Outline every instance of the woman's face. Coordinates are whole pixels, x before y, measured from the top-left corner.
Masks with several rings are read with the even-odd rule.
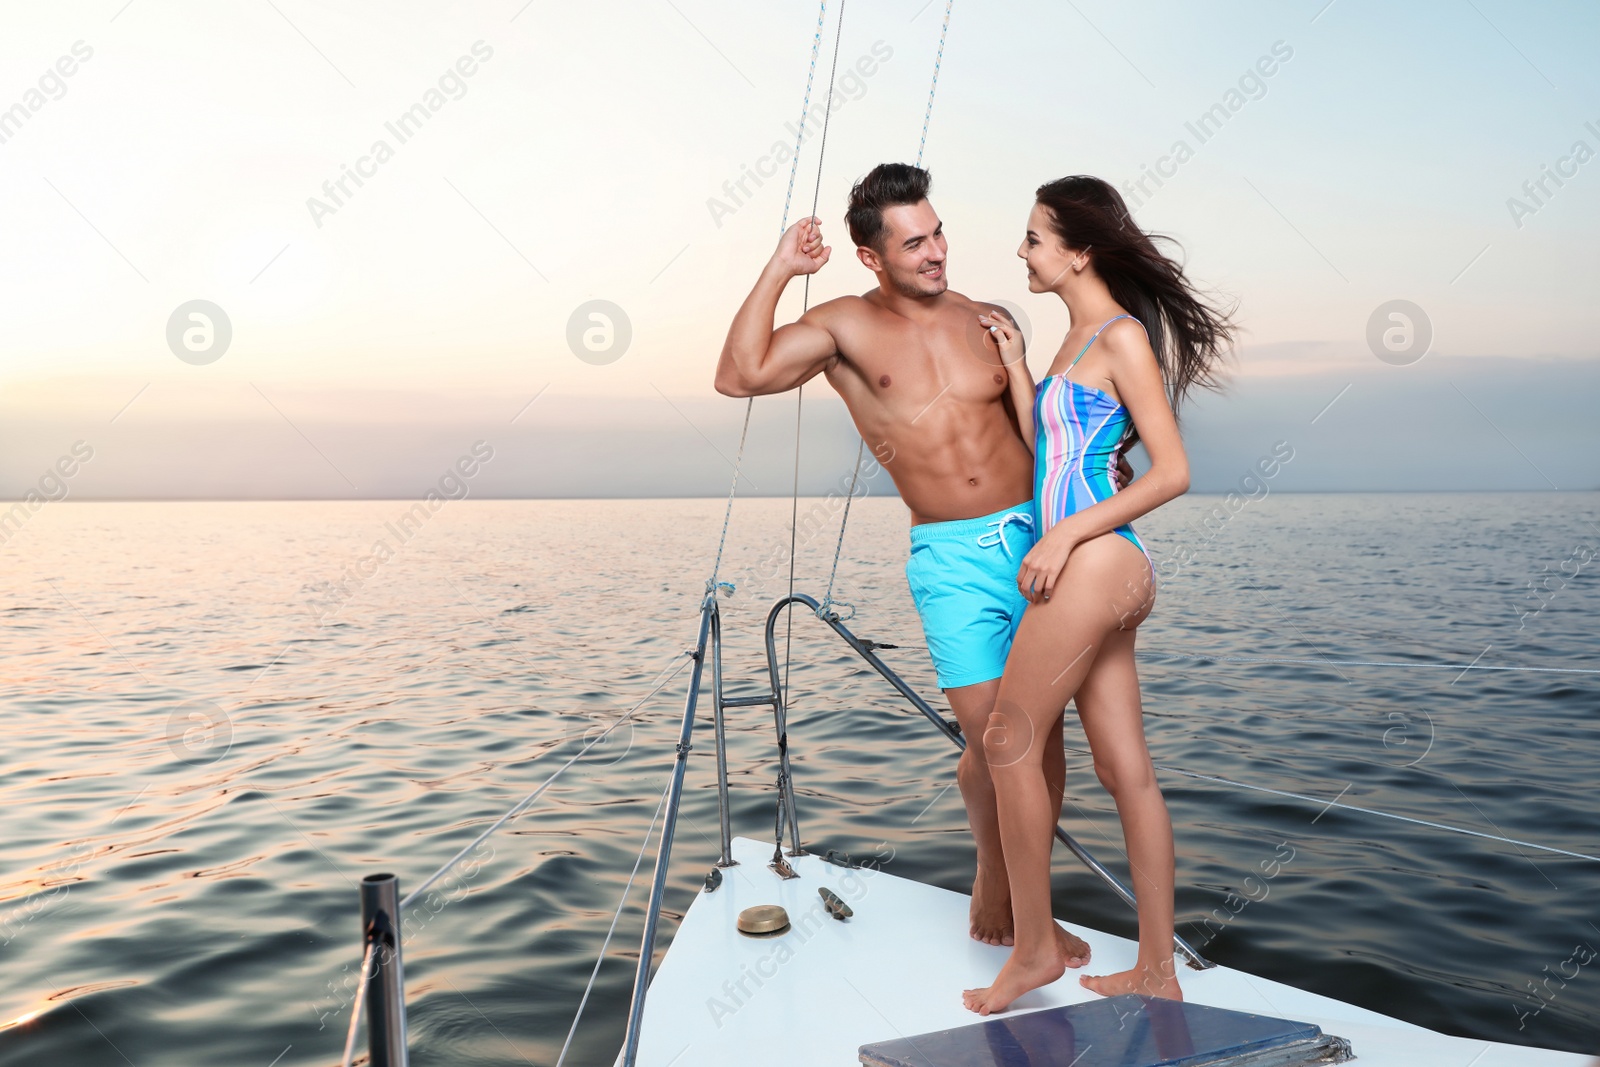
[[[1053,229],[1051,215],[1043,205],[1035,203],[1028,218],[1026,234],[1017,254],[1027,263],[1027,278],[1030,291],[1037,293],[1053,291],[1069,270],[1076,256],[1076,251],[1066,247]]]

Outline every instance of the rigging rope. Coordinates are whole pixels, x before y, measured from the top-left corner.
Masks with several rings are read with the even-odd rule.
[[[1204,662],[1279,665],[1308,665],[1346,667],[1372,667],[1418,669],[1447,669],[1461,672],[1474,671],[1595,675],[1600,675],[1600,669],[1506,665],[1419,663],[1381,661],[1354,661],[1302,658],[1280,658],[1256,656],[1234,656],[1164,652],[1157,650],[1140,650],[1135,654],[1142,660],[1186,659]],[[874,644],[875,650],[887,649],[913,651],[927,651],[927,645],[891,644]]]
[[[1451,669],[1461,671],[1489,671],[1600,675],[1600,669],[1516,666],[1503,666],[1470,664],[1420,663],[1381,661],[1351,661],[1305,658],[1282,658],[1242,655],[1230,656],[1165,652],[1144,649],[1139,655],[1155,658],[1177,658],[1211,662],[1254,663],[1281,665],[1296,665],[1411,668],[1416,669]]]
[[[827,71],[827,101],[822,108],[822,137],[816,148],[816,183],[811,190],[811,218],[816,218],[816,211],[822,200],[822,159],[827,153],[827,124],[834,113],[834,76],[838,71],[838,43],[845,33],[845,0],[839,0],[837,17],[834,21],[834,55]],[[800,419],[805,401],[805,385],[795,388],[795,468],[794,489],[789,506],[789,596],[795,596],[795,537],[800,526]],[[794,640],[795,619],[794,611],[790,611],[784,631],[784,693],[789,693],[789,650]],[[811,308],[811,274],[805,276],[805,291],[800,298],[800,314],[805,315]],[[811,100],[811,75],[806,75],[806,99]],[[811,67],[816,70],[816,47],[811,52]],[[795,166],[800,165],[798,141],[795,145]],[[794,165],[790,170],[790,182],[794,181]],[[784,222],[790,216],[784,210]],[[785,739],[779,739],[780,748]],[[839,539],[843,542],[843,530]]]
[[[1204,775],[1169,765],[1154,763],[1156,769],[1194,779],[1323,805],[1325,810],[1338,808],[1460,834],[1600,863],[1600,856],[1571,851],[1541,844],[1388,812],[1382,810],[1341,803],[1336,796],[1332,802],[1306,795],[1237,781],[1217,776]],[[1093,756],[1091,751],[1068,746],[1065,751],[1086,756]]]
[[[864,439],[858,447],[858,454],[852,471],[850,494],[846,499],[827,590],[818,607],[817,614],[823,618],[831,611],[835,603],[832,595],[843,544],[848,524],[849,511],[859,477],[864,448]],[[954,0],[947,0],[936,56],[915,165],[920,168],[923,160],[931,117]],[[847,603],[837,602],[842,606],[850,609],[849,614],[840,617],[846,619],[854,617],[854,606]]]
[[[695,660],[693,650],[687,650],[674,657],[680,661],[641,698],[535,789],[516,804],[399,902],[400,909],[408,907],[490,835],[529,806],[565,771],[630,718],[647,702]],[[369,939],[362,959],[361,972],[362,978],[352,1002],[352,1012],[342,1059],[342,1067],[351,1067],[368,983],[374,963],[375,941]],[[652,831],[656,822],[654,817],[650,826]],[[622,897],[625,903],[627,893],[626,888]],[[615,917],[612,926],[613,932],[617,923]],[[634,875],[639,870],[636,860]],[[646,845],[651,834],[647,830]],[[580,1002],[579,1016],[584,1008]],[[634,878],[630,874],[629,887]],[[612,935],[608,931],[607,944]],[[590,981],[591,989],[594,979],[592,975]],[[584,1000],[589,996],[586,988]],[[658,804],[657,818],[661,810]]]
[[[1313,797],[1230,780],[1225,778],[1203,775],[1167,765],[1154,764],[1158,769],[1192,778],[1324,805],[1328,808],[1339,808],[1465,835],[1482,838],[1580,859],[1600,862],[1600,857],[1450,825],[1338,802],[1337,798],[1332,802]]]
[[[786,231],[797,179],[800,154],[810,113],[810,105],[826,16],[827,0],[820,0],[801,111],[780,224],[780,233]],[[747,399],[744,423],[734,465],[734,474],[727,503],[712,575],[707,585],[707,593],[715,593],[747,438],[754,397]],[[947,0],[941,28],[915,165],[922,165],[954,0]],[[859,477],[865,444],[862,440],[851,478],[851,494],[846,500],[828,586],[818,612],[825,614],[834,604],[832,594],[843,542],[847,529],[850,505]],[[822,162],[831,107],[838,52],[839,35],[842,31],[843,4],[841,0],[818,162],[817,182],[814,191],[812,211],[814,217],[819,203]],[[789,593],[793,594],[793,573],[796,544],[800,422],[803,400],[803,385],[797,392],[796,465],[792,506]],[[804,281],[803,311],[809,308],[809,274]],[[790,634],[786,632],[786,658],[785,681],[787,686]]]
[[[831,110],[844,11],[844,0],[841,0],[836,21],[836,34],[830,68],[828,90],[819,145],[811,215],[815,218],[820,202],[820,189]],[[788,594],[793,597],[797,542],[798,494],[802,408],[804,384],[796,390],[797,400],[794,474],[792,498],[791,531],[788,583]],[[791,611],[786,615],[785,662],[783,681],[785,694],[788,690],[793,616]],[[802,316],[809,308],[809,289],[811,274],[806,274],[802,302]],[[808,75],[808,99],[811,80]]]
[[[920,167],[924,153],[933,104],[938,81],[953,4],[953,0],[947,0],[947,4],[940,36],[934,69],[916,161],[916,166]]]
[[[562,1067],[594,985],[600,968],[642,862],[643,857],[671,787],[669,780],[644,838],[607,933],[570,1027],[567,1037],[554,1067]]]
[[[780,225],[780,234],[786,231],[798,170],[800,151],[808,118],[816,66],[820,51],[827,4],[827,0],[821,0],[815,29],[800,118],[796,128],[796,139]],[[726,505],[725,514],[712,575],[707,584],[707,594],[714,594],[719,587],[718,576],[731,518],[731,511],[736,494],[754,401],[754,396],[748,398],[741,437],[734,464],[734,475]],[[724,583],[731,591],[731,584]],[[832,94],[830,81],[830,105]]]
[[[402,909],[410,905],[433,884],[447,873],[479,844],[490,836],[503,825],[531,805],[556,779],[619,726],[630,719],[632,715],[694,660],[692,651],[681,653],[682,661],[666,677],[662,679],[641,699],[554,772],[540,785],[516,804],[404,898],[399,902]]]
[[[356,1040],[372,964],[376,942],[369,940],[363,958],[361,969],[361,979],[352,1002],[352,1012],[342,1059],[342,1067],[351,1067],[355,1053]]]
[[[826,18],[827,0],[820,0],[801,110],[779,232],[786,232],[798,174],[799,158],[810,117],[811,100]],[[755,398],[750,397],[747,404],[713,570],[706,587],[706,595],[715,596],[720,588],[733,589],[732,584],[718,581]],[[844,4],[841,0],[836,18],[836,31],[820,138],[811,217],[815,217],[820,202],[820,191],[842,30]],[[791,500],[791,519],[788,594],[793,597],[797,549],[799,473],[804,384],[796,390],[795,454]],[[830,613],[835,603],[832,596],[853,497],[858,483],[865,442],[861,439],[845,504],[828,584],[817,614]],[[954,0],[947,1],[915,165],[921,166]],[[782,686],[786,703],[791,669],[793,610],[786,617],[785,652]],[[781,809],[789,784],[780,770],[778,785],[778,801]],[[805,277],[802,299],[802,314],[809,309],[810,274]],[[779,737],[780,755],[786,751],[787,737]]]
[[[847,527],[850,507],[857,486],[865,444],[864,439],[860,439],[855,463],[848,492],[845,500],[839,535],[826,591],[817,609],[816,615],[826,618],[832,612],[835,602],[832,595],[841,554],[845,531]],[[836,602],[850,609],[849,615],[839,617],[846,620],[854,617],[854,606],[843,602]]]
[[[747,400],[747,405],[739,444],[734,464],[733,478],[727,502],[712,575],[708,581],[706,590],[707,594],[714,594],[719,587],[718,577],[731,518],[731,511],[736,493],[753,407],[754,396]],[[732,590],[731,583],[720,583]]]
[[[811,216],[815,218],[820,202],[820,189],[831,110],[842,29],[845,0],[841,0],[836,18],[836,33],[831,60],[827,94],[819,143]],[[791,515],[791,536],[788,578],[788,596],[793,597],[797,546],[799,470],[804,383],[796,391],[795,451]],[[787,748],[786,724],[788,715],[785,711],[783,734],[779,736],[780,768],[778,780],[778,801],[780,809],[779,832],[777,846],[781,854],[781,814],[784,798],[791,785],[782,769]],[[782,702],[787,709],[791,660],[793,615],[792,608],[786,614],[786,627]],[[811,275],[807,273],[804,282],[802,301],[802,316],[809,308],[809,294]],[[812,74],[808,73],[807,86],[807,102],[810,94]],[[791,178],[798,165],[798,141],[797,137],[797,155],[791,170]],[[812,73],[814,73],[816,41],[814,41]],[[801,132],[808,116],[803,112]]]
[[[827,4],[825,0],[821,1],[819,8],[800,119],[796,129],[796,141],[780,227],[780,233],[785,232],[798,170],[800,151],[808,118],[816,65],[819,56]],[[831,105],[832,86],[830,82],[830,101]]]

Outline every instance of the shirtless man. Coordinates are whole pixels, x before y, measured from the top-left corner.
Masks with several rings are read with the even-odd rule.
[[[912,517],[907,576],[942,688],[969,744],[958,762],[958,781],[975,839],[978,863],[970,914],[972,938],[997,946],[1014,943],[1009,886],[1000,840],[994,789],[981,742],[997,697],[1005,660],[1026,604],[1015,581],[1021,558],[1034,545],[1033,455],[1020,437],[1003,362],[977,317],[1004,311],[947,289],[946,237],[927,195],[932,181],[926,171],[904,164],[882,164],[867,174],[851,191],[846,220],[859,260],[878,277],[875,290],[822,303],[791,324],[774,329],[775,307],[791,278],[818,272],[830,258],[817,217],[801,220],[784,233],[775,252],[733,321],[717,367],[715,386],[724,395],[744,397],[785,392],[822,373],[844,400],[861,435],[889,472]],[[1063,741],[1059,722],[1045,744],[1045,775],[1059,806],[1065,778]],[[1073,967],[1088,963],[1088,945],[1061,931]]]

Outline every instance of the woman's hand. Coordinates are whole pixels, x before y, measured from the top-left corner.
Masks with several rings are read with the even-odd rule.
[[[1117,463],[1114,469],[1115,473],[1115,484],[1118,491],[1126,488],[1134,479],[1135,473],[1127,458],[1126,449],[1118,453]]]
[[[1031,604],[1049,600],[1056,584],[1077,542],[1066,529],[1066,523],[1060,523],[1045,534],[1024,557],[1019,570],[1017,581],[1019,591]]]
[[[1025,371],[1025,344],[1020,331],[1005,313],[991,313],[980,314],[978,321],[988,332],[990,341],[996,345],[1003,363],[1009,368],[1015,368],[1020,365]]]
[[[1037,448],[1035,419],[1036,387],[1026,361],[1025,342],[1022,334],[1008,313],[990,304],[978,317],[985,353],[992,344],[1006,370],[1005,405],[1020,437],[1031,454]]]

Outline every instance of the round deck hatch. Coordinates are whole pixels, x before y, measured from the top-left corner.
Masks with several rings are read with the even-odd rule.
[[[758,905],[743,910],[738,916],[737,927],[742,934],[753,936],[772,936],[783,932],[789,928],[790,922],[788,914],[783,907],[776,905]]]

